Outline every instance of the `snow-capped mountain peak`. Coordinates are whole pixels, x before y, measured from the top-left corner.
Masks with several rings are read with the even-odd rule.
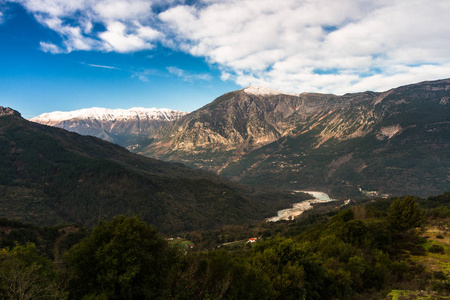
[[[106,121],[111,121],[132,119],[136,118],[141,119],[167,121],[172,121],[186,114],[185,112],[177,111],[165,108],[158,109],[156,108],[144,108],[138,107],[127,109],[112,109],[93,107],[94,108],[89,108],[72,111],[57,111],[48,113],[44,113],[29,120],[31,121],[47,125],[52,125],[61,122],[76,119]]]
[[[264,96],[280,95],[281,94],[294,96],[298,96],[298,94],[291,93],[287,93],[280,90],[271,89],[263,86],[254,85],[248,87],[244,89],[244,92],[249,95]]]
[[[30,121],[49,126],[58,127],[84,135],[88,135],[95,136],[131,149],[140,147],[139,143],[145,143],[149,136],[151,134],[165,123],[177,120],[188,113],[164,108],[160,109],[154,108],[142,108],[138,107],[127,109],[111,109],[94,107],[92,108],[83,109],[72,111],[57,111],[49,113],[45,113],[31,119]]]

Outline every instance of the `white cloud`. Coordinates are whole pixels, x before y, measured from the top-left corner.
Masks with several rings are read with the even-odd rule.
[[[116,70],[122,70],[122,69],[112,66],[101,65],[93,64],[86,64],[89,66],[99,68],[109,69]]]
[[[218,65],[223,72],[222,79],[232,80],[241,85],[261,84],[291,92],[313,91],[343,93],[362,89],[381,90],[398,85],[422,80],[449,77],[448,66],[450,59],[450,18],[450,2],[443,0],[432,1],[418,0],[375,1],[291,0],[278,1],[276,5],[270,0],[254,0],[238,1],[234,0],[212,1],[203,0],[203,5],[174,7],[159,14],[160,20],[167,24],[178,43],[178,48],[196,56],[206,57],[209,62]]]
[[[240,85],[262,84],[289,92],[326,92],[341,93],[364,90],[382,90],[398,85],[422,80],[449,77],[450,50],[450,2],[446,0],[329,0],[284,0],[275,2],[271,0],[198,0],[195,4],[185,5],[183,0],[80,0],[76,1],[58,0],[13,0],[20,3],[35,16],[40,23],[59,33],[62,38],[61,45],[41,41],[41,50],[52,53],[63,53],[78,50],[112,51],[124,53],[152,49],[158,42],[170,48],[204,58],[222,71],[221,79],[234,81]],[[185,80],[209,80],[209,76],[190,73],[175,67],[169,67],[168,72]],[[97,23],[107,28],[101,32],[94,28]]]
[[[418,66],[405,66],[399,65],[388,68],[386,72],[382,74],[376,74],[372,76],[363,78],[345,90],[342,87],[337,90],[339,93],[352,92],[356,92],[368,90],[384,91],[394,87],[422,81],[442,79],[443,78],[448,78],[450,73],[450,62],[442,65],[428,65],[426,64]]]
[[[150,41],[157,40],[162,37],[162,34],[158,31],[148,26],[143,26],[139,23],[138,22],[134,22],[137,27],[137,30],[138,36],[146,40]]]
[[[169,73],[181,78],[185,81],[191,81],[202,80],[207,81],[211,80],[211,76],[208,74],[194,74],[190,72],[171,66],[172,67],[167,67],[167,69]]]
[[[137,34],[127,33],[127,27],[121,22],[116,21],[108,24],[106,31],[98,35],[105,43],[104,45],[107,50],[112,51],[121,52],[121,53],[137,51],[146,49],[150,49],[154,47],[151,43],[145,42],[147,41]]]
[[[152,75],[156,75],[163,76],[156,71],[151,69],[142,70],[138,71],[116,67],[115,66],[103,65],[87,63],[82,63],[80,64],[86,65],[92,67],[105,69],[110,70],[124,71],[123,72],[131,73],[131,78],[136,78],[144,82],[148,82],[148,76]]]
[[[12,15],[10,12],[9,7],[4,4],[5,2],[4,0],[0,0],[0,25],[1,25],[7,21]]]
[[[22,4],[26,9],[34,13],[43,13],[47,14],[51,16],[55,16],[62,17],[70,15],[77,11],[81,11],[87,6],[89,1],[83,0],[76,1],[54,0],[16,0],[15,2]]]
[[[75,1],[59,0],[14,0],[22,5],[33,14],[38,22],[60,34],[62,40],[61,51],[47,51],[53,53],[69,52],[78,50],[113,51],[125,53],[153,48],[162,35],[157,29],[152,27],[154,14],[151,8],[153,1],[143,0],[79,0]],[[93,32],[94,24],[101,24],[107,28],[105,32]]]
[[[131,76],[133,78],[137,78],[142,81],[144,82],[148,82],[148,78],[146,73],[136,73]]]
[[[148,82],[148,76],[166,76],[166,74],[154,69],[143,69],[145,70],[135,71],[130,71],[132,74],[131,78],[137,78],[142,81],[144,82]]]
[[[54,54],[64,53],[62,52],[64,51],[57,46],[51,43],[44,42],[40,42],[40,49],[44,52],[48,52]]]
[[[151,6],[152,2],[151,1],[137,0],[133,1],[125,0],[107,0],[103,1],[99,1],[93,5],[93,11],[99,15],[102,19],[111,20],[120,20],[124,21],[131,20],[135,20],[141,18],[146,18],[152,14]]]

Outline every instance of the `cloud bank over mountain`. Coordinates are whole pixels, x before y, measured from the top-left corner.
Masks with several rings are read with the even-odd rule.
[[[407,83],[448,77],[450,73],[450,18],[450,3],[446,0],[427,1],[423,0],[372,1],[360,0],[335,1],[327,0],[287,0],[275,2],[271,0],[231,0],[171,1],[149,0],[84,0],[76,1],[54,0],[14,0],[32,14],[39,23],[59,34],[60,40],[43,40],[40,44],[41,50],[56,54],[78,51],[94,51],[128,53],[152,49],[161,46],[203,58],[211,65],[220,69],[223,80],[231,80],[242,86],[255,85],[264,85],[290,92],[325,92],[340,93],[366,90],[379,91]],[[2,11],[0,15],[0,23],[8,12]]]

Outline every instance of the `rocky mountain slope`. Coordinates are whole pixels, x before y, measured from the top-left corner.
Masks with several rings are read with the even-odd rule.
[[[323,101],[330,101],[316,98],[312,103],[303,104],[299,96],[269,89],[262,87],[250,87],[245,89],[228,93],[218,98],[211,103],[179,120],[162,128],[153,135],[155,139],[153,143],[138,152],[151,156],[155,156],[169,160],[179,160],[198,167],[205,167],[215,171],[219,170],[229,162],[250,151],[275,141],[293,131],[299,119],[318,114]]]
[[[0,106],[0,118],[1,116],[14,115],[20,117],[21,117],[21,114],[18,112],[8,107],[6,107]]]
[[[260,184],[293,189],[318,189],[342,195],[358,194],[358,189],[376,191],[380,194],[403,194],[414,193],[425,196],[447,191],[450,187],[450,79],[431,81],[396,88],[382,93],[366,92],[340,96],[308,93],[290,94],[259,87],[252,87],[225,94],[202,108],[156,131],[153,143],[137,151],[142,154],[167,160],[180,161],[190,165],[211,170],[227,177],[247,183]]]
[[[134,154],[121,147],[94,137],[84,136],[61,129],[42,125],[22,119],[19,114],[10,109],[0,108],[0,211],[0,218],[16,219],[37,224],[48,225],[74,223],[90,226],[94,225],[101,219],[109,219],[118,214],[141,214],[146,222],[156,225],[162,231],[166,233],[204,229],[210,229],[226,224],[244,224],[271,216],[279,209],[285,207],[290,203],[302,201],[304,195],[269,191],[251,188],[230,182],[210,173],[191,169],[180,164],[168,163]]]
[[[56,112],[46,113],[30,119],[31,121],[46,125],[62,128],[71,131],[84,135],[90,135],[130,148],[142,146],[142,142],[146,142],[149,135],[163,124],[176,120],[185,115],[187,113],[168,109],[144,108],[118,109],[92,108],[66,112]]]

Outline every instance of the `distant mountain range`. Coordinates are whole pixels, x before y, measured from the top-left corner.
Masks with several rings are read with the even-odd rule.
[[[441,193],[450,190],[450,79],[431,81],[400,87],[384,92],[364,92],[340,96],[314,93],[290,94],[261,87],[251,87],[222,95],[206,106],[158,129],[152,136],[153,141],[137,153],[172,161],[179,161],[189,165],[210,170],[239,182],[291,189],[315,189],[329,192],[333,195],[344,196],[357,195],[361,193],[376,195],[388,194],[392,195],[413,194],[424,196]]]
[[[172,233],[204,229],[212,229],[222,225],[241,224],[262,220],[275,214],[277,210],[309,197],[304,194],[295,194],[279,191],[257,189],[240,185],[224,179],[209,172],[191,169],[181,164],[164,162],[132,153],[121,147],[94,137],[84,136],[61,129],[30,122],[22,118],[19,113],[9,108],[0,107],[0,200],[0,218],[16,219],[42,225],[75,223],[90,226],[95,225],[100,219],[109,219],[118,214],[134,215],[139,213],[145,221],[156,226],[164,233]]]
[[[91,135],[117,144],[132,149],[136,147],[142,147],[142,142],[147,142],[149,135],[163,124],[176,120],[185,115],[185,112],[168,109],[146,108],[116,109],[96,108],[90,108],[73,111],[63,112],[58,111],[49,113],[45,113],[29,120],[35,122],[42,124],[56,127],[79,133],[83,135]]]
[[[445,79],[408,85],[382,92],[365,92],[341,95],[311,93],[291,94],[258,86],[254,86],[224,94],[202,108],[166,123],[141,139],[136,147],[129,147],[136,153],[169,161],[181,162],[187,165],[212,171],[239,182],[287,189],[314,189],[328,192],[335,196],[354,196],[363,194],[380,195],[386,194],[393,195],[415,194],[423,197],[450,191],[450,79]],[[122,136],[128,136],[125,129]]]

